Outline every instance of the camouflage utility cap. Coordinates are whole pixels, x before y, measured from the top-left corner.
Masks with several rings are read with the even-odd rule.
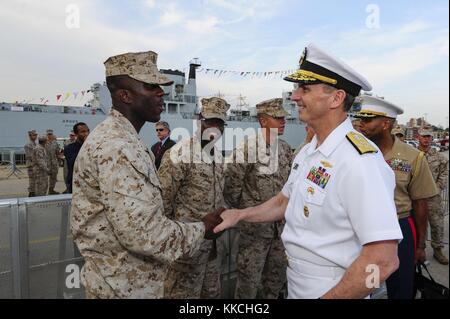
[[[201,100],[202,106],[202,110],[201,115],[206,119],[216,118],[221,120],[226,121],[226,114],[230,107],[230,106],[224,99],[216,97],[211,97],[213,98],[204,98]]]
[[[397,128],[399,127],[395,128],[391,131],[392,136],[393,135],[395,135],[400,134],[404,136],[405,136],[405,130],[401,128]]]
[[[159,72],[157,65],[157,53],[150,51],[147,52],[131,53],[126,53],[108,58],[104,63],[106,70],[106,77],[113,76],[126,75],[138,81],[150,84],[168,86],[174,83],[165,75]]]
[[[267,100],[260,103],[256,105],[257,113],[258,115],[262,114],[266,114],[273,117],[285,117],[290,115],[282,106],[283,102],[281,98],[276,98],[268,100]]]

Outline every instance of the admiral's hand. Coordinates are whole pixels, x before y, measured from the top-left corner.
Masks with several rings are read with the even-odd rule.
[[[223,232],[223,231],[236,225],[239,221],[238,215],[239,210],[235,209],[230,209],[232,210],[225,210],[221,215],[222,220],[223,218],[223,222],[214,229],[215,234],[216,233]]]
[[[204,223],[205,227],[205,234],[204,238],[210,240],[218,238],[223,233],[221,232],[216,232],[216,233],[213,231],[215,227],[223,221],[220,215],[226,209],[222,208],[219,208],[219,209],[212,213],[210,213],[206,215],[202,218],[202,222]]]

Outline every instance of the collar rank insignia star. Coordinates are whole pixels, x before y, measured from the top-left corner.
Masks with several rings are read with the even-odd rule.
[[[364,136],[358,133],[354,132],[349,132],[346,136],[346,137],[359,153],[361,155],[368,153],[376,153],[379,151],[369,143]]]
[[[299,165],[298,163],[294,164],[293,169],[293,170],[297,170],[299,166]]]

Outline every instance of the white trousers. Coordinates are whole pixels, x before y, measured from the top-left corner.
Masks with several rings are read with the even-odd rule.
[[[301,260],[295,259],[288,256],[287,280],[288,282],[288,299],[318,299],[338,284],[344,275],[346,271],[345,269],[340,267],[326,266],[319,265]]]

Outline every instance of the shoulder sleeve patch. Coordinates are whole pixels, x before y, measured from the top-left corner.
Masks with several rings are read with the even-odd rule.
[[[355,148],[361,155],[368,153],[376,153],[379,151],[371,145],[366,139],[364,136],[358,133],[353,132],[349,132],[346,136],[346,137]]]

